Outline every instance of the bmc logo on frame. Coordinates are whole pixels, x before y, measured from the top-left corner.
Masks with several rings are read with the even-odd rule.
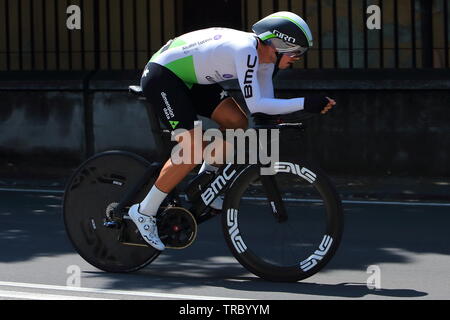
[[[201,194],[201,197],[205,205],[209,205],[216,197],[230,179],[236,174],[236,170],[233,170],[233,171],[229,173],[227,172],[233,164],[228,164],[224,170],[223,170],[222,174],[217,177],[206,190],[206,191]]]

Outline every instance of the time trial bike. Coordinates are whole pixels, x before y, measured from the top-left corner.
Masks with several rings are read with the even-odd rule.
[[[182,188],[177,187],[168,196],[158,211],[157,220],[159,236],[168,249],[185,249],[195,241],[199,224],[213,218],[220,219],[225,240],[231,252],[240,264],[253,274],[270,281],[292,282],[308,278],[323,268],[335,254],[343,233],[343,212],[340,198],[330,178],[318,167],[297,157],[280,156],[280,160],[273,164],[273,175],[261,175],[261,164],[224,164],[217,173],[205,172],[195,177]],[[163,164],[128,151],[108,151],[94,155],[81,164],[68,181],[63,198],[63,212],[65,227],[69,238],[77,252],[90,264],[107,272],[133,272],[147,266],[162,253],[147,245],[127,213],[130,206],[143,200],[155,181]],[[293,117],[255,115],[255,128],[278,129],[283,134],[296,134],[305,130],[304,123],[293,121]],[[154,113],[149,109],[148,114],[152,129],[166,150],[170,152],[169,131],[162,129]],[[220,196],[224,196],[223,210],[218,212],[207,205]],[[138,86],[130,86],[130,92],[142,98],[142,92]]]

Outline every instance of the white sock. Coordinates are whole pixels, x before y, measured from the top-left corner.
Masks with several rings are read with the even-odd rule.
[[[203,163],[198,173],[200,174],[201,173],[205,171],[217,172],[219,168],[215,166],[209,164],[205,161],[203,161]]]
[[[145,215],[154,216],[156,215],[159,208],[164,199],[165,199],[167,195],[168,194],[161,191],[154,185],[149,192],[145,198],[140,204],[139,208],[139,212]]]

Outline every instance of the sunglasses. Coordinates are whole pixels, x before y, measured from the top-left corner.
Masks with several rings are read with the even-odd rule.
[[[282,54],[284,54],[290,57],[299,57],[303,55],[303,54],[309,49],[298,45],[295,45],[288,43],[276,38],[277,39],[270,39],[270,45],[271,45],[276,49],[277,53]]]

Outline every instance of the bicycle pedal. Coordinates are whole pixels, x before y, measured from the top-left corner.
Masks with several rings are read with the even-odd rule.
[[[118,241],[125,245],[132,246],[136,246],[147,247],[149,246],[144,240],[141,235],[136,226],[129,216],[124,216],[124,220],[119,233],[118,237]]]
[[[111,229],[120,229],[121,227],[121,223],[117,221],[104,221],[103,226],[104,224],[104,227]]]

